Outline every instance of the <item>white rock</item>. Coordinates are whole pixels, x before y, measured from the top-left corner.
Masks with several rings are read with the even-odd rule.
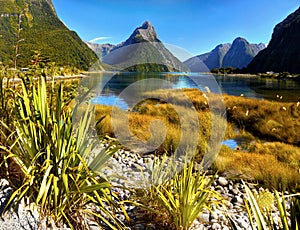
[[[217,229],[221,229],[221,225],[218,223],[214,223],[211,228],[211,229],[216,230]]]
[[[223,177],[219,177],[218,179],[218,183],[222,186],[226,186],[228,183],[227,179]]]
[[[205,213],[201,213],[203,214],[200,214],[199,219],[199,221],[203,223],[204,221],[204,223],[208,223],[210,220],[210,214],[208,213],[209,214]]]

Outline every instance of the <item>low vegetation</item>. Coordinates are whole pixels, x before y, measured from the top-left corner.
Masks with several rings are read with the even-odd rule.
[[[139,113],[129,113],[129,122],[130,132],[139,139],[143,141],[147,141],[150,139],[149,145],[156,146],[163,139],[164,141],[155,152],[159,154],[168,153],[170,154],[175,152],[179,145],[182,149],[186,149],[191,142],[188,137],[193,136],[195,132],[198,133],[198,130],[194,130],[194,127],[182,127],[179,122],[177,114],[170,105],[151,106],[147,105],[144,105],[138,108],[143,112]],[[102,135],[114,136],[114,132],[112,126],[111,107],[105,106],[97,106],[95,114],[98,119],[105,115],[105,119],[98,125],[100,131]],[[198,141],[196,144],[198,152],[203,154],[206,148],[210,130],[206,129],[203,129],[199,136]],[[166,138],[162,139],[164,132],[160,134],[155,131],[156,137],[151,139],[151,129],[149,128],[152,122],[159,120],[164,123],[158,123],[156,128],[163,128],[160,126],[166,126]],[[201,125],[210,125],[210,113],[201,113],[198,118],[202,122]],[[117,121],[113,120],[115,126],[122,127],[127,130],[127,126],[122,126],[122,121]],[[164,112],[168,112],[170,116],[166,117]],[[180,109],[184,112],[185,108],[181,107],[177,109]],[[186,134],[186,136],[182,137],[182,133]]]
[[[246,130],[256,137],[268,141],[278,141],[296,145],[300,145],[300,135],[298,131],[300,127],[300,103],[287,103],[262,100],[257,100],[240,97],[228,96],[224,96],[227,112],[227,116],[228,120],[236,125],[240,129]]]
[[[105,223],[113,229],[121,229],[124,225],[115,215],[113,210],[117,209],[124,210],[118,200],[117,195],[111,191],[111,184],[90,169],[84,159],[90,154],[90,149],[100,140],[94,140],[94,144],[85,140],[88,136],[87,129],[91,121],[91,115],[86,113],[79,123],[78,127],[74,128],[72,122],[72,110],[63,103],[63,89],[61,85],[54,92],[54,88],[47,90],[45,79],[41,78],[37,85],[22,83],[22,89],[12,101],[12,113],[15,117],[13,123],[14,131],[1,120],[1,125],[12,132],[7,135],[3,134],[2,138],[6,138],[5,144],[0,147],[2,151],[2,160],[1,165],[8,166],[8,162],[13,162],[17,169],[21,180],[9,180],[15,190],[6,206],[7,209],[12,205],[17,205],[24,197],[28,198],[30,203],[37,205],[42,218],[48,218],[49,224],[53,219],[57,226],[67,224],[72,228],[87,228],[89,220]],[[115,151],[107,149],[101,157],[106,158],[106,155],[111,155]],[[14,173],[8,169],[8,179]],[[96,162],[104,162],[100,160]]]
[[[5,177],[15,189],[6,209],[26,198],[37,206],[41,216],[55,221],[57,226],[68,225],[72,228],[88,228],[88,219],[106,225],[113,229],[122,229],[128,223],[117,218],[115,213],[123,212],[124,216],[128,218],[122,202],[112,190],[112,185],[93,171],[85,160],[94,142],[87,143],[84,138],[89,135],[87,128],[91,121],[91,114],[85,113],[78,127],[74,127],[71,121],[76,87],[79,82],[52,82],[47,84],[45,80],[45,72],[36,67],[36,72],[17,73],[23,79],[21,83],[6,81],[3,76],[9,76],[8,68],[3,68],[1,73],[0,102],[4,109],[0,111],[1,129],[0,141],[1,163],[1,178]],[[214,165],[213,169],[234,179],[239,178],[257,182],[269,188],[281,190],[297,191],[300,181],[299,177],[300,159],[299,137],[296,132],[300,125],[298,103],[287,103],[256,100],[224,95],[227,113],[227,125],[225,138],[243,138],[248,140],[247,144],[233,150],[223,145]],[[211,112],[211,105],[215,102],[215,108],[221,108],[219,98],[213,97],[207,99],[207,95],[195,89],[184,89],[188,99],[196,109],[195,115],[189,108],[190,104],[175,91],[156,91],[145,95],[145,100],[127,112],[129,118],[130,132],[144,141],[157,141],[152,135],[153,122],[159,119],[166,128],[166,137],[156,153],[163,156],[172,155],[179,145],[183,132],[187,138],[183,140],[182,150],[188,149],[188,139],[201,129],[196,142],[196,150],[195,162],[200,161],[206,150],[212,134],[212,120],[216,114]],[[149,189],[131,198],[131,202],[141,207],[148,207],[146,213],[161,224],[162,228],[179,229],[188,229],[200,213],[214,205],[222,204],[220,196],[209,189],[215,177],[208,177],[205,173],[194,170],[198,164],[191,160],[191,164],[185,164],[182,170],[174,174],[169,181],[155,184]],[[275,192],[274,203],[279,209],[283,229],[292,229],[299,224],[299,196],[290,195],[291,211],[285,210],[284,196]],[[257,207],[259,198],[247,190],[246,205],[251,221],[254,218],[260,229],[273,229],[270,214],[264,207]],[[120,110],[108,106],[96,105],[95,114],[99,122],[97,127],[99,134],[114,136],[114,129],[111,125],[112,113]],[[108,147],[100,157],[106,158],[114,154],[114,149]],[[213,132],[224,130],[226,126],[221,126]],[[189,120],[188,125],[182,122],[182,118]],[[176,101],[176,106],[167,103]],[[147,99],[157,98],[157,94],[161,100]],[[225,120],[219,115],[220,122]],[[120,121],[114,120],[116,126]]]
[[[299,171],[300,165],[300,149],[296,147],[280,143],[276,143],[262,144],[256,143],[249,146],[249,151],[233,150],[226,146],[223,147],[216,160],[214,166],[218,171],[234,179],[241,178],[251,181],[255,181],[269,188],[275,188],[281,190],[291,189],[299,187],[300,183]],[[282,151],[281,157],[276,154],[280,148]],[[274,146],[279,146],[274,152]],[[294,154],[289,154],[294,151]]]
[[[198,216],[205,211],[209,211],[213,214],[213,208],[223,204],[224,198],[217,192],[211,189],[211,186],[215,180],[214,176],[209,176],[202,171],[195,171],[196,165],[193,157],[190,159],[186,158],[185,162],[182,163],[182,170],[177,172],[173,161],[167,161],[167,155],[163,155],[161,161],[154,161],[153,166],[153,172],[161,172],[154,175],[151,186],[148,185],[147,188],[143,189],[138,193],[137,198],[141,204],[145,205],[149,209],[146,213],[145,218],[148,216],[155,220],[155,227],[159,229],[189,229]],[[159,181],[158,179],[163,177],[172,177],[168,180],[164,180],[159,183],[154,183]],[[190,153],[186,153],[186,157],[190,155]],[[168,170],[166,171],[166,163]]]
[[[224,146],[221,151],[214,165],[214,169],[233,177],[239,177],[252,180],[257,181],[269,187],[281,189],[294,188],[299,186],[300,150],[298,147],[300,138],[297,131],[300,127],[300,103],[286,103],[275,101],[258,100],[224,95],[223,97],[226,105],[227,117],[227,126],[225,139],[244,139],[248,142],[243,146],[238,146],[239,150],[234,150]],[[162,120],[167,128],[167,133],[163,143],[157,152],[163,153],[165,152],[170,153],[176,149],[181,133],[181,129],[177,114],[175,109],[165,101],[174,102],[182,108],[186,105],[183,99],[165,90],[148,93],[144,98],[162,98],[162,101],[147,99],[128,112],[130,131],[139,138],[146,141],[150,138],[149,126],[153,120]],[[193,104],[197,111],[200,127],[200,132],[198,144],[198,156],[202,157],[208,145],[208,141],[211,136],[211,122],[212,116],[206,95],[199,91],[194,89],[185,89],[184,91]],[[96,117],[106,116],[104,120],[99,124],[103,133],[111,136],[115,135],[111,126],[111,115],[112,107],[106,106],[96,106]],[[218,99],[210,99],[210,103],[218,103]],[[194,132],[192,128],[189,127],[190,132]]]
[[[252,230],[258,229],[262,230],[269,229],[279,229],[290,230],[299,229],[300,221],[300,194],[287,195],[281,194],[275,190],[273,195],[270,191],[264,191],[259,193],[255,193],[251,191],[249,187],[245,184],[246,196],[245,203]],[[279,212],[279,218],[275,220],[273,215],[275,204]],[[289,201],[289,210],[288,212],[287,204]],[[234,229],[235,227],[234,223],[233,225]]]

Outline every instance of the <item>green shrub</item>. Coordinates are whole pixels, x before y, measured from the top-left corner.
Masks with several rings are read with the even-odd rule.
[[[181,172],[175,172],[175,165],[167,165],[168,170],[170,167],[174,169],[162,174],[160,168],[166,168],[166,160],[161,161],[157,161],[153,167],[153,169],[156,173],[154,176],[154,182],[161,182],[157,185],[153,184],[150,191],[146,192],[148,199],[147,203],[152,205],[154,212],[164,218],[163,222],[167,220],[171,221],[168,225],[177,229],[188,229],[193,223],[196,218],[205,210],[211,210],[213,204],[217,205],[221,204],[222,199],[220,194],[210,189],[210,187],[214,180],[214,177],[209,177],[205,175],[205,173],[194,171],[195,165],[193,157],[189,162],[186,161]],[[174,175],[170,180],[166,180],[166,178],[160,178],[164,175],[168,177],[172,174],[173,171]]]
[[[261,205],[261,197],[266,196],[266,192],[259,194],[258,198],[252,191],[251,191],[247,185],[245,185],[246,195],[245,203],[248,216],[253,230],[256,229],[262,230],[269,229],[278,229],[272,215],[271,207],[267,208]],[[285,197],[283,193],[281,194],[275,190],[275,199],[273,196],[273,200],[276,205],[279,212],[280,219],[279,220],[279,229],[289,230],[290,229],[292,230],[299,229],[300,219],[299,214],[300,210],[299,199],[300,194],[294,194],[286,196]],[[290,200],[290,212],[287,211],[286,200],[288,197]],[[267,194],[269,201],[271,193]],[[256,223],[257,227],[254,227]]]
[[[91,122],[91,114],[86,113],[79,123],[78,127],[73,127],[72,120],[72,110],[63,104],[63,86],[58,87],[57,92],[47,91],[45,79],[43,78],[38,83],[37,88],[33,86],[27,87],[23,81],[22,86],[22,91],[18,93],[13,105],[15,114],[17,118],[14,123],[15,131],[7,137],[8,145],[0,148],[6,152],[4,160],[12,159],[20,169],[24,178],[21,185],[15,185],[17,188],[12,195],[6,207],[7,210],[11,204],[18,204],[24,197],[29,198],[29,202],[37,204],[41,217],[51,217],[58,225],[67,224],[72,228],[83,228],[87,225],[87,221],[91,219],[97,222],[104,222],[113,229],[119,229],[124,226],[115,216],[113,211],[122,207],[118,202],[116,195],[112,193],[110,184],[90,169],[85,160],[93,147],[100,140],[86,138],[89,134],[87,130]],[[93,165],[93,168],[100,168],[105,161],[114,151],[105,150],[97,158],[99,165]],[[52,93],[57,96],[54,101]]]
[[[0,112],[0,145],[7,145],[7,137],[13,129],[13,122],[15,118],[13,111],[12,105],[15,97],[15,93],[16,83],[8,81],[13,78],[15,73],[8,70],[8,67],[0,65],[0,105],[1,109]],[[2,177],[6,176],[7,178],[9,180],[18,180],[19,176],[15,174],[7,173],[6,167],[10,172],[14,171],[14,167],[11,161],[6,162],[6,165],[2,164],[3,160],[3,155],[0,149],[0,176]],[[9,174],[12,178],[7,177]]]

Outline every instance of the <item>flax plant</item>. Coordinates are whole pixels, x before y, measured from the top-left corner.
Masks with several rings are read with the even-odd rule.
[[[194,171],[194,162],[193,159],[188,163],[186,162],[181,172],[175,174],[173,178],[167,182],[156,186],[154,196],[154,198],[157,202],[159,207],[162,207],[168,214],[176,229],[189,229],[195,219],[205,210],[212,210],[212,205],[220,205],[222,200],[221,195],[210,189],[210,187],[214,181],[214,177],[209,177],[202,173]]]
[[[274,193],[275,201],[274,203],[277,207],[279,214],[279,219],[276,223],[272,215],[272,210],[269,210],[261,206],[255,194],[251,191],[247,185],[245,185],[246,197],[245,201],[245,205],[252,229],[265,230],[277,229],[288,230],[298,230],[300,222],[300,204],[299,199],[300,195],[299,193],[290,195],[285,195],[275,190]],[[287,204],[286,199],[289,199],[290,205],[290,210],[287,210]]]
[[[24,198],[29,198],[29,203],[35,203],[42,218],[53,220],[59,226],[66,224],[73,229],[88,229],[88,221],[104,223],[112,229],[121,229],[125,225],[114,215],[114,210],[125,210],[111,190],[111,185],[104,179],[91,170],[84,159],[99,140],[95,139],[88,139],[88,128],[91,124],[91,114],[87,113],[83,116],[75,130],[72,123],[72,110],[63,104],[63,88],[61,84],[55,93],[53,84],[51,92],[47,91],[45,79],[43,77],[35,88],[31,83],[31,88],[22,83],[22,89],[14,103],[14,112],[17,118],[14,123],[15,131],[6,140],[12,140],[9,146],[0,146],[6,152],[5,159],[12,159],[20,168],[24,178],[22,184],[17,187],[7,204],[6,210],[12,205],[16,205]],[[101,152],[104,159],[115,151],[111,148]]]
[[[14,73],[9,72],[7,66],[0,65],[0,108],[1,106],[0,115],[0,145],[7,145],[7,137],[13,129],[13,125],[14,115],[12,106],[15,96],[16,84],[13,79]],[[19,180],[19,176],[18,173],[10,173],[16,171],[15,167],[11,161],[4,161],[3,152],[0,148],[0,177],[6,177],[7,181],[15,180]]]

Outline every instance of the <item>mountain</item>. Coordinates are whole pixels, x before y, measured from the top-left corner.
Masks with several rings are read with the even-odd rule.
[[[184,64],[188,66],[193,72],[207,72],[214,68],[228,67],[231,66],[235,68],[241,68],[246,67],[253,58],[259,51],[265,48],[265,46],[263,43],[257,44],[250,44],[246,39],[238,37],[234,40],[232,44],[229,43],[217,45],[212,51],[204,54],[193,57],[185,61]]]
[[[117,46],[108,43],[104,44],[99,44],[88,42],[85,43],[90,47],[88,48],[90,48],[96,53],[99,58],[101,58],[105,56],[110,53],[110,51],[116,47]]]
[[[101,52],[101,55],[108,54],[102,57],[102,62],[121,70],[125,69],[130,71],[153,72],[185,71],[188,71],[188,68],[174,56],[171,53],[163,44],[158,38],[154,27],[150,22],[146,21],[143,25],[135,29],[129,38],[124,42],[116,46],[106,45],[98,46],[98,52],[98,56]],[[89,46],[97,52],[97,46]]]
[[[262,43],[258,44],[250,44],[246,39],[239,37],[233,41],[233,42],[230,49],[228,51],[224,57],[222,65],[222,67],[228,67],[230,66],[236,68],[241,68],[239,69],[246,67],[251,61],[258,53],[261,50],[265,48],[265,47]]]
[[[192,72],[208,72],[213,68],[218,68],[222,67],[223,58],[230,48],[232,44],[227,43],[225,44],[221,44],[216,47],[210,52],[190,58],[183,63],[188,66]]]
[[[17,43],[19,48],[17,62],[19,67],[24,67],[30,64],[33,51],[39,51],[45,57],[60,66],[69,66],[76,67],[80,69],[87,69],[98,59],[96,54],[84,43],[74,31],[70,31],[57,16],[51,0],[0,0],[0,40],[0,61],[7,65],[13,66],[16,54],[15,47]],[[19,25],[21,29],[18,31]]]
[[[248,66],[248,70],[255,73],[262,72],[272,71],[277,72],[281,72],[300,73],[300,7],[295,12],[291,14],[284,20],[280,23],[276,25],[273,31],[272,37],[267,48],[259,53],[252,61]]]

